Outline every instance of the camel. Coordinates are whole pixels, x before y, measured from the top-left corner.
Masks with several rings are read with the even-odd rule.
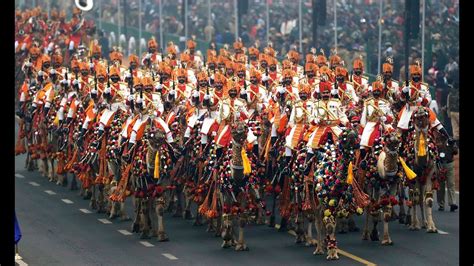
[[[400,135],[393,131],[385,136],[385,144],[377,159],[377,168],[378,178],[382,185],[371,190],[371,194],[372,198],[375,203],[367,209],[364,229],[363,234],[363,240],[369,240],[369,230],[368,226],[369,218],[369,212],[372,218],[373,228],[370,237],[373,241],[379,240],[378,237],[377,224],[380,220],[380,214],[379,210],[382,209],[383,213],[382,213],[384,229],[383,238],[381,242],[382,245],[392,245],[393,243],[390,237],[388,229],[388,223],[391,219],[392,215],[393,206],[397,204],[395,198],[397,190],[400,184],[401,169],[398,166],[398,153],[401,142]]]
[[[429,130],[430,124],[429,113],[429,109],[420,106],[413,112],[412,120],[414,128],[409,137],[407,154],[411,154],[414,158],[408,156],[407,161],[411,163],[416,174],[416,179],[408,181],[409,187],[409,197],[412,204],[409,207],[409,212],[411,209],[411,223],[409,227],[410,230],[420,230],[420,224],[418,219],[416,206],[419,205],[421,212],[423,227],[429,233],[436,233],[437,231],[432,215],[433,195],[433,188],[432,179],[435,169],[435,162],[434,153],[437,145],[428,145],[433,142],[433,138]]]

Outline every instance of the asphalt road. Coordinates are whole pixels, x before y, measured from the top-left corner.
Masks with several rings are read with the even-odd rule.
[[[179,218],[172,218],[170,214],[165,214],[165,226],[170,242],[158,242],[156,238],[144,241],[140,240],[138,234],[131,234],[131,221],[108,220],[106,214],[98,214],[89,208],[89,201],[83,200],[76,191],[71,191],[66,187],[57,186],[35,172],[27,172],[24,168],[24,156],[17,156],[15,162],[15,208],[23,236],[19,244],[20,255],[24,258],[16,263],[23,265],[207,265],[312,265],[316,264],[339,265],[359,265],[363,264],[394,265],[459,265],[459,213],[439,212],[436,204],[433,212],[436,225],[439,230],[439,234],[428,234],[423,230],[412,232],[404,225],[392,222],[390,227],[393,246],[381,246],[380,242],[362,241],[360,232],[337,235],[338,247],[342,250],[339,261],[326,261],[325,256],[312,256],[314,248],[295,244],[293,236],[288,233],[279,233],[276,229],[265,226],[250,225],[246,227],[246,241],[251,251],[237,252],[231,249],[220,249],[221,239],[205,231],[205,226],[198,227],[192,226],[192,221]],[[133,212],[129,198],[127,204],[127,211],[130,216]],[[363,227],[362,217],[356,217],[356,225]],[[379,223],[379,231],[381,235],[382,225]]]

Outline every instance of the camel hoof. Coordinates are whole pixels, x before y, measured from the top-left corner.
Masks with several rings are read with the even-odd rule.
[[[192,215],[190,210],[186,210],[183,214],[183,218],[187,220],[190,220],[194,218],[194,216]]]
[[[370,233],[366,232],[362,235],[362,240],[369,240],[369,234]]]
[[[308,239],[310,240],[306,240],[305,246],[317,246],[317,241],[314,239]]]
[[[352,227],[349,227],[349,232],[359,232],[360,230],[360,228],[356,226]]]
[[[217,231],[212,227],[208,227],[206,230],[206,232],[212,232],[210,233],[215,232]]]
[[[259,218],[258,220],[257,218],[256,225],[264,225],[265,223],[265,222],[262,218]]]
[[[130,221],[131,219],[129,216],[125,215],[120,217],[120,221],[123,221],[121,222],[126,221]]]
[[[110,213],[109,218],[110,219],[112,220],[118,217],[119,217],[119,215]]]
[[[249,251],[249,248],[245,245],[247,244],[237,244],[235,248],[235,251]]]
[[[140,235],[140,239],[150,239],[151,238],[148,233],[149,232],[143,231],[142,232]]]
[[[393,245],[393,242],[390,240],[384,240],[380,243],[385,246],[389,245]]]
[[[437,233],[438,231],[435,227],[434,229],[432,228],[430,229],[429,230],[428,228],[427,233]]]
[[[232,246],[231,242],[230,244],[229,241],[223,241],[222,246],[221,244],[221,248],[228,248]]]
[[[324,250],[320,247],[317,247],[315,251],[314,250],[313,255],[322,255],[324,254]]]
[[[139,224],[137,223],[133,223],[132,226],[132,233],[138,233],[139,231]]]
[[[379,241],[379,237],[378,232],[379,231],[373,230],[370,235],[371,242],[372,241]]]
[[[158,232],[158,241],[161,242],[165,242],[169,241],[169,238],[165,232]]]

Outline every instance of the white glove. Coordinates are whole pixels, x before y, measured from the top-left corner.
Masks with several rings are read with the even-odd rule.
[[[50,72],[50,74],[54,75],[55,73],[56,75],[56,70],[55,69],[51,69]]]
[[[373,91],[373,87],[371,86],[369,86],[368,89],[369,92]]]
[[[175,95],[175,90],[172,90],[168,93],[171,95]]]
[[[94,63],[89,63],[89,68],[94,68]]]
[[[262,77],[262,81],[264,82],[269,80],[269,77],[268,76],[264,74]]]
[[[209,100],[210,99],[210,95],[206,94],[204,97],[205,100]]]
[[[68,81],[66,79],[62,79],[64,80],[61,80],[62,85],[63,84],[67,84]]]
[[[23,52],[26,48],[26,43],[23,43],[21,49]]]
[[[384,116],[382,116],[381,115],[380,120],[385,123],[387,120],[388,119]]]
[[[44,74],[45,73],[41,70],[39,71],[38,72],[38,76],[43,76]]]
[[[97,90],[95,88],[91,90],[91,94],[97,94]]]
[[[241,95],[243,95],[247,94],[246,90],[244,89],[243,88],[240,92]]]
[[[77,79],[73,81],[73,85],[78,85],[79,83]]]
[[[283,87],[281,85],[278,89],[278,92],[281,94],[285,93],[286,91],[287,90]]]
[[[158,84],[156,88],[158,89],[156,90],[160,90],[164,87],[163,86],[162,84]]]
[[[48,46],[48,51],[52,51],[54,46],[53,42],[50,42]]]
[[[69,46],[69,50],[73,50],[74,48],[74,41],[70,41]]]
[[[337,95],[338,91],[336,89],[332,89],[331,92],[332,95]]]
[[[110,87],[106,87],[104,91],[105,94],[110,94],[111,90],[111,88]]]
[[[409,92],[409,87],[404,87],[402,90],[402,92],[407,93]]]
[[[138,98],[137,101],[138,105],[139,104],[143,102],[142,98]]]
[[[214,80],[214,75],[213,73],[210,77],[210,79]]]
[[[320,119],[318,118],[314,118],[314,120],[313,120],[315,124],[319,124],[320,123]]]
[[[130,73],[126,73],[125,76],[127,78],[131,78],[131,74]]]
[[[15,41],[15,52],[17,48],[19,46],[19,42],[17,41]]]
[[[129,95],[128,97],[128,101],[133,101],[134,100],[133,95]]]
[[[31,67],[32,65],[32,63],[28,61],[25,65],[27,67]]]
[[[423,99],[420,97],[418,97],[417,100],[418,103],[421,103]]]
[[[194,89],[193,96],[194,97],[199,97],[199,93],[195,90]]]
[[[319,86],[316,86],[316,90],[315,88],[316,93],[320,93],[320,91]]]

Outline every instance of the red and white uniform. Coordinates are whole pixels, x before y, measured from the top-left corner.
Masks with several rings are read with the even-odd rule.
[[[387,127],[391,127],[390,123],[393,121],[393,116],[390,107],[390,103],[384,99],[380,99],[370,98],[364,102],[364,106],[362,114],[360,123],[364,128],[361,138],[360,145],[366,147],[372,147],[374,140],[382,134],[380,127],[386,128]]]

